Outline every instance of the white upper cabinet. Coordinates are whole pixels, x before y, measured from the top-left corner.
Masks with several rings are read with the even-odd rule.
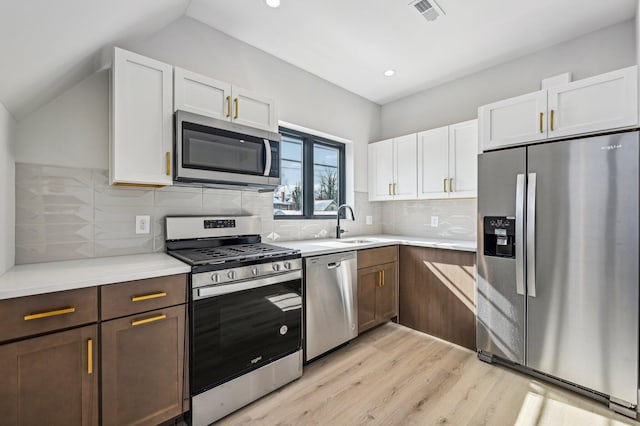
[[[418,198],[424,199],[437,198],[448,198],[447,192],[449,173],[449,126],[444,127],[438,128],[418,133]]]
[[[174,110],[182,110],[237,123],[278,133],[278,127],[275,102],[271,99],[236,86],[176,67],[174,77],[175,101]]]
[[[456,198],[468,198],[477,196],[477,174],[478,120],[472,120],[449,126],[449,197]]]
[[[562,137],[577,134],[588,133],[638,125],[637,68],[635,66],[554,87],[548,88],[549,132],[549,138]]]
[[[172,131],[173,115],[172,66],[119,48],[115,48],[111,84],[111,129],[110,152],[110,184],[126,184],[163,186],[172,184],[172,145],[173,135]]]
[[[369,200],[374,201],[410,199],[415,199],[417,195],[417,144],[416,133],[396,138],[369,144],[368,149],[368,168]]]
[[[547,100],[546,90],[537,92],[497,102],[480,107],[478,111],[481,144],[484,150],[546,139],[547,135],[546,119],[545,119]]]
[[[231,106],[232,100],[231,85],[181,68],[176,67],[174,71],[174,111],[180,110],[212,117],[217,119],[228,120],[231,116]]]
[[[501,101],[480,107],[478,111],[480,123],[480,147],[482,151],[537,141],[638,126],[638,76],[637,65],[627,68],[556,86],[537,92]]]
[[[368,144],[368,181],[369,199],[373,201],[389,200],[393,200],[392,188],[394,176],[394,152],[393,139]]]
[[[478,120],[471,120],[452,125],[421,132],[418,135],[418,199],[463,198],[477,197],[477,170]]]
[[[394,151],[394,178],[392,191],[395,199],[416,199],[417,195],[417,134],[412,134],[393,139]]]
[[[277,117],[275,109],[275,102],[271,99],[251,92],[236,86],[232,86],[233,108],[233,112],[232,121],[237,123],[278,133],[278,128]]]

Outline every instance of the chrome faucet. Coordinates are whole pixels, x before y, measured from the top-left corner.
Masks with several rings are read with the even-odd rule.
[[[338,207],[337,214],[336,239],[340,239],[341,238],[341,234],[348,231],[341,229],[340,224],[340,211],[344,208],[349,210],[351,214],[352,220],[356,221],[355,220],[355,216],[352,207],[346,204],[343,204]]]

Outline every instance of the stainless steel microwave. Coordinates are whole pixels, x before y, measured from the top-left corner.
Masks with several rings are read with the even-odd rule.
[[[175,115],[174,180],[181,182],[196,182],[218,184],[252,186],[270,188],[280,185],[280,135],[275,133],[183,111],[177,111]]]

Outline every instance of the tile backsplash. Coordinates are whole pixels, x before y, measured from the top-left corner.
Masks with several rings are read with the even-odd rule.
[[[243,214],[260,216],[262,220],[262,239],[266,242],[319,238],[334,238],[335,220],[273,220],[273,194],[244,191],[183,186],[177,186],[155,189],[109,186],[107,170],[63,167],[16,163],[16,264],[155,252],[164,250],[164,218],[168,215],[234,215]],[[354,207],[357,221],[344,220],[344,227],[348,232],[346,236],[381,233],[382,203],[369,203],[367,193],[356,191]],[[135,233],[135,215],[151,215],[151,233],[140,235]],[[366,216],[373,216],[373,225],[365,225]]]
[[[382,232],[387,234],[406,235],[421,237],[426,237],[475,241],[477,234],[477,199],[447,199],[442,200],[396,201],[382,203]],[[431,227],[431,216],[438,216],[438,227]]]

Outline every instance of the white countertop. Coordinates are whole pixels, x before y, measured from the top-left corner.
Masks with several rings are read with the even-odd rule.
[[[53,292],[94,286],[190,272],[190,266],[164,253],[145,254],[110,257],[43,263],[20,265],[15,266],[0,277],[0,300],[12,298]]]
[[[369,235],[346,238],[341,240],[333,239],[319,239],[296,241],[275,242],[277,245],[300,250],[303,257],[313,256],[333,253],[394,245],[406,245],[464,251],[476,252],[477,245],[475,241],[454,240],[416,237],[380,234],[381,235]],[[368,242],[354,244],[343,242],[351,240],[364,240]]]

